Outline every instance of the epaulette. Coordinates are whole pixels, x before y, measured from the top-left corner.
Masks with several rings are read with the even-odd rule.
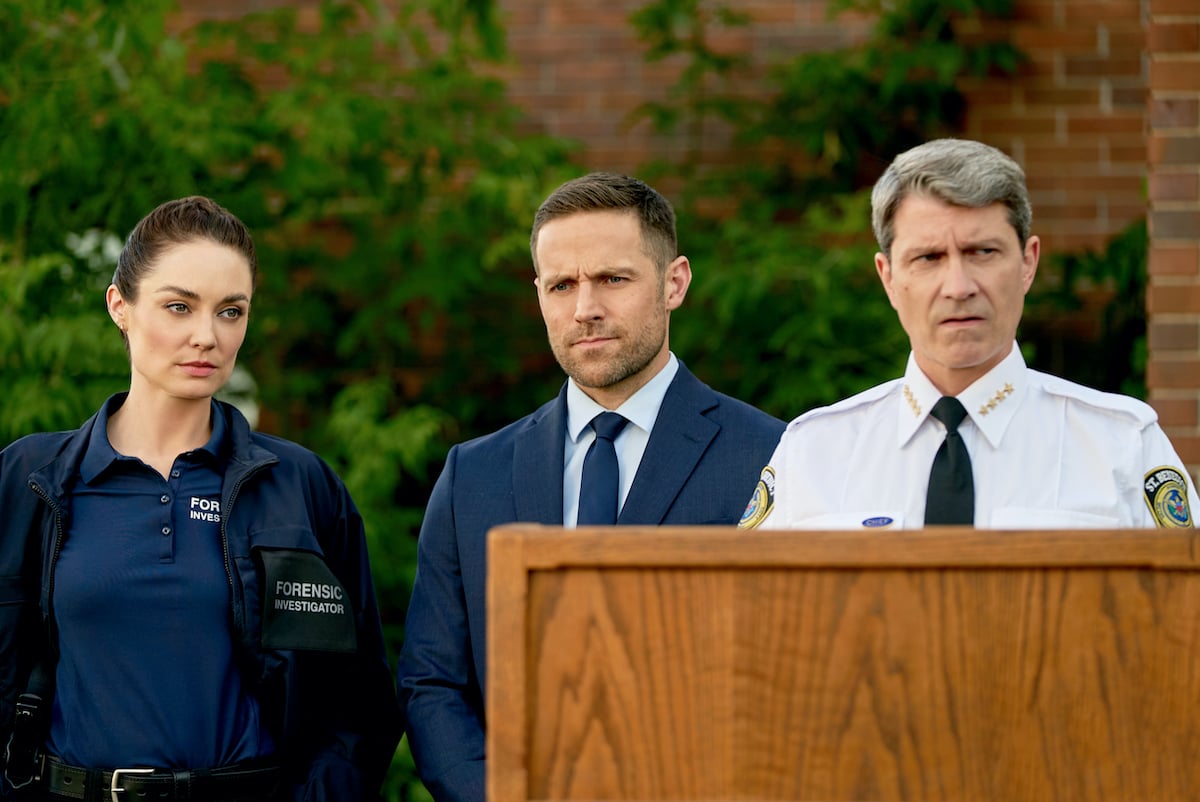
[[[843,414],[880,401],[890,394],[898,391],[899,386],[903,383],[903,379],[898,378],[872,387],[827,406],[812,409],[793,419],[787,426],[788,431],[814,419],[823,418]]]
[[[1154,409],[1143,401],[1129,396],[1097,390],[1053,375],[1030,370],[1030,373],[1040,380],[1043,388],[1049,394],[1070,399],[1099,410],[1116,413],[1130,418],[1142,427],[1156,422],[1158,418]]]

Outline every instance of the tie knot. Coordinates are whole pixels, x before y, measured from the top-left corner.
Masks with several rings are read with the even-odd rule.
[[[931,414],[945,425],[948,432],[955,432],[967,413],[964,407],[958,399],[954,397],[945,396],[939,399],[931,410]]]
[[[594,430],[597,438],[612,441],[622,430],[629,421],[619,413],[603,412],[594,417],[590,424]]]

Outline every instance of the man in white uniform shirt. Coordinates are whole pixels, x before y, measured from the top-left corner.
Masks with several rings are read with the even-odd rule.
[[[881,252],[875,256],[876,270],[912,346],[904,376],[827,407],[815,409],[790,422],[739,524],[742,528],[829,529],[872,527],[914,528],[948,522],[987,528],[1067,528],[1192,527],[1197,496],[1185,468],[1148,405],[1130,397],[1102,392],[1027,368],[1014,336],[1036,271],[1041,243],[1030,232],[1032,213],[1022,169],[1001,151],[975,141],[935,140],[899,155],[873,188],[872,222]],[[963,448],[965,511],[960,518],[939,517],[931,483],[937,452]],[[955,433],[940,410],[960,402],[965,413]]]

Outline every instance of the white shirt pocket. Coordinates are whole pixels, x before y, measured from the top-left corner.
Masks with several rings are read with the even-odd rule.
[[[1119,518],[1078,511],[1059,509],[1005,508],[993,511],[988,527],[995,529],[1111,529],[1121,528]]]
[[[835,530],[903,528],[903,514],[898,511],[876,511],[841,512],[824,514],[793,523],[792,528],[808,530]]]

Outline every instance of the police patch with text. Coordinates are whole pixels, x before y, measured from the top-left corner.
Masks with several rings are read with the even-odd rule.
[[[1191,528],[1193,524],[1189,506],[1187,478],[1180,470],[1169,466],[1161,466],[1146,473],[1143,486],[1146,502],[1159,528]]]
[[[775,474],[772,466],[766,466],[762,472],[753,494],[738,524],[739,529],[752,529],[758,527],[770,514],[774,507]]]
[[[277,649],[352,652],[356,650],[356,630],[353,609],[345,589],[318,555],[310,552],[274,549],[259,550],[265,579],[261,642],[263,647]]]

